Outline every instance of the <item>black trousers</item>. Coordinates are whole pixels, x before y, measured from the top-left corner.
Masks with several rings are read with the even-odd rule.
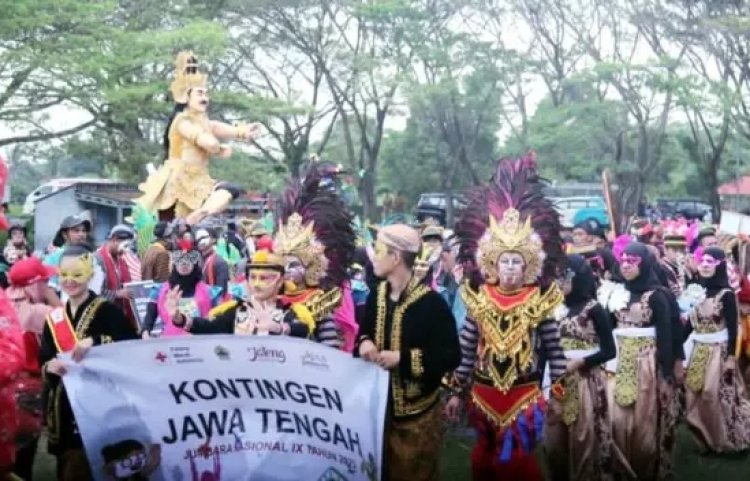
[[[25,481],[32,481],[34,461],[36,455],[39,439],[40,438],[35,439],[35,440],[16,452],[16,460],[13,473]]]

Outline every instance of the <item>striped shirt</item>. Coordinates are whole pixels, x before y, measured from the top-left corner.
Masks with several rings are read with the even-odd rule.
[[[519,376],[539,371],[546,361],[550,364],[550,376],[553,382],[559,378],[565,373],[567,361],[562,350],[558,325],[554,320],[546,320],[538,325],[533,336],[536,355],[535,361],[527,373],[518,373]],[[477,361],[477,351],[480,334],[476,322],[468,316],[461,330],[459,338],[461,351],[461,363],[454,373],[460,383],[465,384],[471,381],[473,371]]]
[[[340,349],[342,345],[342,339],[338,332],[334,318],[331,316],[327,316],[317,322],[313,333],[315,341],[321,344],[338,349]]]

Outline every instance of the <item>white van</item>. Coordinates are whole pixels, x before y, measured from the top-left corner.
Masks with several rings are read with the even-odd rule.
[[[24,215],[33,215],[36,201],[53,193],[75,184],[86,183],[94,183],[101,184],[118,183],[118,181],[110,179],[82,178],[61,178],[54,179],[39,186],[27,195],[23,208]]]

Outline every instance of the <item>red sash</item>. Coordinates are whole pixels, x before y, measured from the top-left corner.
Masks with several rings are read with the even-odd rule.
[[[46,321],[49,327],[56,347],[59,352],[69,352],[73,350],[78,340],[76,334],[75,330],[63,307],[58,307],[49,314]]]
[[[215,266],[216,260],[216,253],[210,255],[206,262],[204,270],[205,274],[205,281],[208,285],[213,286],[216,284]]]
[[[281,295],[280,298],[281,301],[284,306],[290,306],[294,304],[303,303],[307,301],[315,294],[322,292],[320,288],[310,288],[302,291],[298,293],[291,295]]]

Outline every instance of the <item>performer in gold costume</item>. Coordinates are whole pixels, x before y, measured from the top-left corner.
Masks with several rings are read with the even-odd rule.
[[[299,320],[291,310],[285,311],[279,298],[279,292],[283,281],[284,261],[282,257],[262,249],[255,253],[249,261],[246,268],[247,285],[249,294],[246,299],[234,299],[212,309],[207,318],[197,317],[188,318],[180,312],[179,303],[181,293],[178,286],[168,294],[166,310],[172,315],[174,326],[181,327],[193,334],[275,335],[285,335],[304,338],[310,337],[315,326],[311,323],[305,324]]]
[[[465,262],[467,282],[460,289],[468,314],[460,333],[461,363],[450,378],[447,385],[455,391],[445,408],[449,418],[456,418],[462,397],[469,402],[471,420],[478,432],[476,444],[471,455],[473,481],[514,480],[541,481],[543,477],[534,455],[535,444],[541,440],[546,404],[541,387],[542,372],[546,360],[549,366],[551,380],[556,381],[566,372],[566,360],[563,354],[558,326],[552,317],[553,310],[563,301],[563,295],[555,281],[564,258],[560,233],[559,215],[542,192],[542,184],[536,172],[533,153],[521,158],[501,160],[490,185],[478,187],[469,194],[469,203],[454,228],[460,245],[460,258]],[[559,392],[560,387],[557,383],[553,392]]]
[[[325,187],[324,172],[313,165],[302,181],[294,179],[285,191],[279,204],[276,217],[277,224],[273,250],[285,259],[285,278],[281,302],[285,309],[292,310],[301,322],[315,325],[313,336],[320,343],[352,352],[358,326],[354,319],[354,306],[347,284],[348,274],[347,270],[353,257],[355,246],[355,236],[351,214],[335,191]]]
[[[138,188],[144,193],[136,202],[148,212],[158,211],[161,220],[171,220],[175,217],[185,219],[188,224],[195,225],[207,216],[217,214],[224,210],[232,200],[242,194],[240,189],[225,182],[218,182],[209,176],[208,165],[210,157],[229,158],[232,152],[228,145],[222,144],[220,140],[241,140],[250,141],[258,136],[260,128],[258,124],[232,126],[228,124],[210,120],[207,114],[209,100],[206,74],[198,71],[197,59],[192,52],[182,52],[177,56],[175,77],[169,88],[176,103],[174,114],[167,126],[164,138],[166,160],[160,169],[150,175]]]

